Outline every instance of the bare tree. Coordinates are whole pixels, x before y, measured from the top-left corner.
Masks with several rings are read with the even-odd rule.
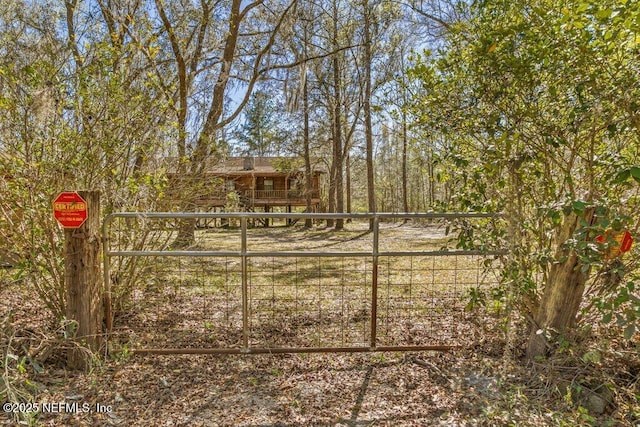
[[[188,97],[193,91],[199,73],[206,69],[206,64],[202,64],[203,48],[208,32],[212,30],[210,18],[214,6],[223,7],[219,2],[213,3],[209,0],[201,0],[199,13],[200,19],[197,25],[189,27],[189,31],[180,39],[166,12],[166,8],[160,0],[154,0],[159,15],[162,21],[164,32],[169,41],[178,76],[178,88],[177,103],[179,171],[181,176],[185,177],[187,182],[196,185],[203,182],[203,175],[208,162],[217,160],[221,154],[216,146],[220,131],[240,114],[250,98],[257,81],[271,69],[269,59],[280,30],[297,0],[292,0],[278,9],[265,6],[261,0],[248,3],[241,0],[233,0],[229,8],[220,12],[226,12],[228,17],[226,30],[222,35],[219,59],[215,61],[217,69],[211,76],[214,83],[208,93],[204,90],[208,105],[201,126],[195,132],[193,153],[187,153],[186,146],[187,127],[189,123],[187,115],[188,107]],[[257,9],[263,9],[261,15],[271,17],[273,22],[266,31],[260,33],[262,47],[250,54],[251,59],[246,64],[238,51],[239,44],[243,38],[242,29]],[[234,79],[234,70],[241,72],[244,65],[244,75],[242,79],[246,84],[244,96],[232,110],[225,115],[225,102],[228,96],[230,82]],[[190,244],[194,238],[195,221],[185,221],[176,240],[176,244],[181,246]],[[193,200],[186,199],[181,207],[185,210],[193,209]],[[256,41],[257,34],[251,33],[252,41]]]

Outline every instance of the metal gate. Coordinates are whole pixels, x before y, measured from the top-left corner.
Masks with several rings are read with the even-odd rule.
[[[501,221],[501,214],[474,214],[468,213],[422,214],[192,213],[117,213],[108,216],[103,223],[104,265],[108,330],[128,341],[135,352],[163,354],[339,352],[446,350],[458,346],[469,339],[478,320],[465,311],[466,297],[472,292],[478,295],[489,291],[499,283],[498,258],[506,254],[504,249],[456,250],[450,228],[460,222],[485,224]],[[346,231],[339,232],[318,228],[307,229],[293,224],[308,218],[316,222],[331,220],[347,221]],[[196,228],[194,241],[186,248],[174,245],[181,228],[194,226],[199,219],[215,227]]]

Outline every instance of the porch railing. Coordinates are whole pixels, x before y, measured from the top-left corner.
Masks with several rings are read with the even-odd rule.
[[[251,199],[301,199],[305,198],[305,192],[302,190],[243,190],[239,192],[241,197],[245,197]],[[319,192],[315,189],[312,193],[312,198],[319,198]]]
[[[297,200],[305,198],[305,190],[235,190],[241,199],[252,201],[253,200],[288,200],[295,199]],[[202,195],[201,198],[206,199],[217,199],[222,200],[226,199],[228,194],[234,190],[224,191],[215,190]],[[320,197],[319,190],[312,190],[311,197],[316,199]]]

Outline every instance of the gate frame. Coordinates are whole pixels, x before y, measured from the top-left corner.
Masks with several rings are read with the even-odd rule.
[[[233,257],[241,259],[242,325],[243,333],[242,348],[159,348],[133,349],[134,354],[261,354],[302,353],[348,353],[404,351],[450,351],[460,346],[448,345],[377,346],[378,269],[379,257],[426,256],[503,256],[509,254],[508,250],[493,250],[385,251],[379,252],[379,225],[381,219],[460,219],[505,218],[504,213],[391,213],[387,212],[338,214],[334,213],[260,213],[248,212],[204,213],[180,212],[121,212],[107,215],[104,219],[102,225],[104,292],[106,331],[107,340],[113,329],[112,296],[110,272],[111,257],[156,257],[160,256],[181,257]],[[371,257],[372,263],[370,328],[370,339],[369,346],[336,347],[249,347],[249,338],[248,259],[254,257]],[[165,251],[111,251],[109,245],[109,226],[116,218],[149,219],[240,219],[241,243],[240,251],[191,251],[187,250]],[[301,251],[247,251],[248,220],[261,218],[274,219],[349,219],[372,220],[373,227],[372,251],[342,251],[305,252]]]

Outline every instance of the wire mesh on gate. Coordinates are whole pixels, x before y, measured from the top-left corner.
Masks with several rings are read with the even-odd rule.
[[[445,216],[430,214],[404,215],[417,220],[428,218],[432,224],[423,225],[380,223],[394,215],[258,214],[149,214],[123,213],[111,215],[105,222],[105,277],[117,302],[114,333],[122,335],[137,352],[182,353],[226,353],[437,349],[460,345],[469,337],[471,319],[465,312],[465,297],[470,290],[489,289],[499,282],[495,258],[505,254],[503,250],[452,250],[446,247],[453,239],[445,233],[447,223],[459,217],[496,220],[500,215],[449,214]],[[248,228],[249,220],[265,216],[278,220],[294,216],[321,218],[350,217],[349,230],[338,233],[328,230],[286,226]],[[236,220],[237,227],[196,229],[194,242],[187,248],[172,247],[182,222],[195,216],[220,217]],[[375,218],[373,233],[367,232],[369,218]],[[122,278],[125,274],[130,278],[125,286]],[[136,240],[135,233],[145,238]]]

